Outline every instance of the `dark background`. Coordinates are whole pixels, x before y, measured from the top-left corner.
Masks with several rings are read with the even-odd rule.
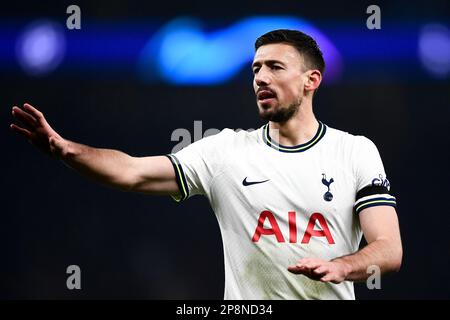
[[[210,86],[176,86],[159,81],[148,83],[137,77],[132,69],[108,67],[99,71],[94,64],[85,63],[81,68],[71,68],[67,61],[52,73],[38,77],[28,76],[14,60],[1,59],[0,130],[2,156],[0,246],[0,299],[222,299],[224,286],[223,253],[220,232],[214,215],[206,199],[196,196],[181,204],[174,203],[169,197],[155,197],[121,192],[92,183],[56,161],[39,153],[24,140],[9,131],[11,106],[28,102],[41,109],[54,129],[66,138],[93,146],[118,149],[136,156],[167,154],[177,144],[170,137],[175,128],[186,128],[193,136],[195,120],[203,120],[203,128],[257,128],[263,124],[258,118],[249,68],[227,83]],[[338,81],[323,86],[314,100],[315,115],[328,126],[369,137],[378,146],[396,198],[404,248],[403,266],[399,273],[382,278],[382,290],[368,290],[364,284],[356,284],[356,296],[361,299],[450,299],[450,255],[448,193],[450,75],[435,78],[422,68],[415,52],[410,51],[411,59],[404,63],[390,60],[389,52],[379,52],[386,59],[368,58],[360,62],[344,57],[344,71]],[[207,1],[150,3],[143,2],[97,1],[93,3],[77,2],[82,11],[82,32],[87,32],[91,21],[107,21],[110,25],[148,20],[157,25],[180,15],[194,15],[212,26],[250,15],[287,14],[300,16],[318,25],[333,39],[333,33],[362,32],[365,26],[367,2],[280,1],[212,2]],[[449,27],[450,8],[447,1],[394,2],[378,1],[382,14],[382,30],[374,31],[389,37],[390,26],[405,26],[439,22]],[[71,2],[2,3],[0,26],[12,26],[12,34],[35,19],[43,16],[65,25],[65,9]],[[66,268],[74,263],[82,269],[82,290],[66,289]],[[14,50],[3,37],[1,50]],[[384,47],[399,45],[401,39],[393,38]],[[357,48],[364,43],[347,43]]]

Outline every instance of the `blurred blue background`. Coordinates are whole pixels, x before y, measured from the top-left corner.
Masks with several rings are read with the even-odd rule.
[[[222,298],[224,281],[222,247],[219,228],[205,198],[195,197],[182,204],[176,204],[169,198],[123,193],[93,184],[60,164],[40,154],[24,141],[8,131],[11,106],[28,102],[41,109],[50,123],[63,137],[93,146],[119,149],[136,156],[167,154],[181,141],[171,136],[177,128],[184,128],[189,141],[197,140],[209,128],[256,128],[264,124],[258,117],[252,86],[251,64],[254,40],[266,31],[277,28],[295,28],[311,34],[321,45],[327,64],[323,86],[315,98],[314,105],[316,116],[329,126],[369,137],[377,144],[399,205],[398,210],[404,244],[404,263],[400,273],[382,278],[382,290],[368,290],[364,284],[356,284],[357,297],[363,299],[450,299],[450,242],[446,230],[450,225],[449,210],[445,204],[449,182],[450,10],[449,1],[376,1],[381,10],[381,30],[369,30],[366,25],[368,1],[278,1],[214,2],[202,0],[187,2],[77,1],[2,3],[0,24],[1,138],[3,172],[1,182],[3,204],[1,230],[0,298],[9,299],[83,299],[105,298],[137,299]],[[82,291],[69,291],[66,287],[66,267],[73,263],[82,268]],[[81,9],[81,30],[68,30],[66,7],[76,3]],[[194,131],[194,121],[202,120],[202,132]]]

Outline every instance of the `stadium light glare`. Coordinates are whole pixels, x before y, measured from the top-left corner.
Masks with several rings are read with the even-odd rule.
[[[210,85],[221,84],[231,79],[240,72],[243,67],[248,65],[250,70],[250,63],[254,54],[253,44],[257,37],[271,30],[284,28],[301,30],[315,38],[324,53],[327,64],[327,70],[323,81],[327,82],[339,79],[342,69],[342,59],[337,49],[325,35],[311,24],[299,18],[286,16],[260,16],[245,18],[223,29],[204,33],[200,20],[188,17],[180,17],[169,22],[159,29],[152,37],[142,51],[139,63],[140,72],[146,79],[161,78],[170,83],[180,85]]]
[[[418,50],[419,57],[425,69],[432,75],[439,78],[444,78],[450,74],[450,31],[446,26],[439,24],[428,24],[423,27],[419,35]]]
[[[47,74],[54,70],[60,64],[63,59],[65,51],[65,41],[64,32],[59,25],[50,21],[43,20],[34,22],[26,28],[18,39],[16,45],[16,56],[20,66],[28,75],[35,76],[42,76]]]

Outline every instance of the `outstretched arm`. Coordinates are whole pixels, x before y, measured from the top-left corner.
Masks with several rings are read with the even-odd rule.
[[[314,280],[325,282],[339,283],[345,280],[356,281],[363,281],[367,279],[369,275],[367,271],[371,265],[375,265],[379,267],[382,273],[398,271],[401,265],[402,257],[402,248],[398,220],[396,212],[394,208],[389,206],[378,206],[364,209],[359,213],[361,226],[368,245],[353,254],[341,257],[328,261],[316,258],[304,258],[299,260],[296,265],[289,266],[288,270],[293,273],[298,274],[302,274]]]
[[[151,194],[170,195],[177,195],[179,191],[173,167],[169,159],[165,156],[133,157],[117,150],[95,148],[73,142],[63,138],[50,126],[42,113],[29,104],[24,104],[23,109],[15,106],[12,110],[12,115],[23,125],[11,124],[10,128],[27,139],[33,145],[46,154],[59,159],[79,173],[103,184],[126,191],[133,191]]]

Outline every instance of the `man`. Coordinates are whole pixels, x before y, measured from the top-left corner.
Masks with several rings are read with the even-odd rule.
[[[259,37],[255,44],[256,51],[253,62],[254,84],[259,115],[269,122],[258,130],[250,132],[225,129],[216,135],[205,138],[172,155],[136,158],[115,150],[91,148],[65,139],[52,129],[40,111],[27,104],[22,108],[14,107],[12,112],[25,126],[10,125],[12,129],[21,134],[41,150],[60,159],[73,169],[100,182],[123,190],[155,194],[170,195],[179,202],[195,194],[201,194],[207,197],[218,219],[223,239],[225,262],[225,299],[354,299],[353,281],[367,280],[369,267],[375,265],[384,273],[399,270],[402,258],[402,248],[394,198],[389,193],[389,184],[376,146],[367,138],[352,135],[326,126],[315,118],[312,107],[313,95],[321,83],[325,65],[320,49],[312,38],[301,32],[289,30],[276,30]],[[369,244],[358,251],[362,233]]]

